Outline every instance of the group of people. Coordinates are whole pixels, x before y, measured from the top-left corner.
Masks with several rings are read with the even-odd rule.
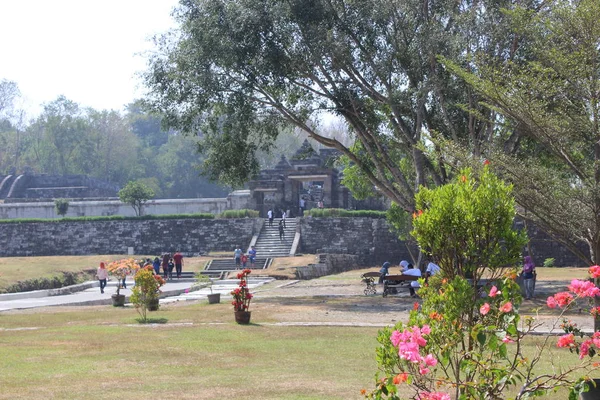
[[[436,263],[429,262],[426,267],[423,275],[420,268],[415,268],[412,263],[406,260],[402,260],[399,264],[400,269],[400,273],[404,275],[408,275],[418,277],[423,277],[426,279],[438,273],[441,269]],[[383,263],[380,273],[379,283],[382,284],[386,275],[389,275],[389,269],[392,264],[387,261]],[[411,281],[409,289],[410,295],[412,297],[417,297],[416,290],[421,287],[418,281]]]
[[[156,256],[153,261],[150,257],[137,262],[141,268],[149,266],[152,266],[156,275],[160,275],[160,271],[162,266],[164,280],[173,279],[173,271],[175,270],[177,279],[181,277],[183,266],[183,256],[179,250],[172,255],[169,253],[165,253],[160,256]],[[100,290],[103,294],[107,284],[108,276],[108,271],[104,262],[101,262],[96,274],[100,284]],[[122,288],[127,289],[126,279],[124,277],[120,283]]]
[[[288,216],[286,211],[282,209],[280,212],[281,218],[278,225],[279,237],[281,241],[283,240],[285,236],[286,220],[287,216]],[[274,211],[270,208],[267,213],[268,218],[269,222],[269,226],[273,226],[274,215]]]
[[[525,256],[524,259],[523,268],[521,272],[525,294],[525,299],[530,300],[534,295],[535,269],[535,265],[530,256]],[[438,265],[432,262],[429,262],[426,267],[423,276],[420,268],[416,268],[409,262],[403,259],[399,264],[401,274],[419,277],[424,277],[425,279],[438,273],[441,269]],[[382,267],[379,272],[380,273],[379,284],[383,284],[384,279],[387,274],[388,276],[391,263],[387,262],[382,263]],[[415,289],[421,288],[418,281],[411,281],[409,290],[411,297],[417,297]]]
[[[249,249],[246,255],[238,245],[234,251],[234,257],[236,269],[246,269],[249,261],[250,265],[250,269],[255,267],[256,254],[257,254],[255,247],[251,245],[250,251]]]

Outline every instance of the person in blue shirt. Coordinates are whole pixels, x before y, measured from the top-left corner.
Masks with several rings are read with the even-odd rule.
[[[390,263],[386,261],[386,262],[383,263],[382,267],[379,272],[380,273],[379,284],[383,284],[384,278],[385,276],[389,274],[389,269],[391,265]]]
[[[251,246],[251,248],[248,252],[249,259],[251,268],[254,268],[255,266],[256,253],[257,253],[254,246]]]

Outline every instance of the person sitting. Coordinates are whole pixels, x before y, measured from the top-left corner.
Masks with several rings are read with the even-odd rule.
[[[409,265],[411,265],[408,261],[404,260],[403,260],[399,263],[400,267],[400,272],[403,274],[405,271],[409,269]]]
[[[441,269],[438,265],[433,263],[434,262],[429,262],[426,269],[425,273],[425,277],[426,281],[427,281],[429,277],[434,275],[438,273]]]
[[[382,267],[379,272],[380,273],[379,284],[383,284],[384,278],[385,276],[389,274],[389,267],[392,265],[387,261],[383,263]]]
[[[408,275],[417,277],[421,277],[422,276],[421,271],[420,269],[416,268],[411,264],[409,262],[407,270],[403,272],[404,275]],[[411,281],[409,290],[410,292],[410,296],[414,298],[415,297],[417,297],[415,289],[421,288],[420,287],[420,285],[418,281]]]

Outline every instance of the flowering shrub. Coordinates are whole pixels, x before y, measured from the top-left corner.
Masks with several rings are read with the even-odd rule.
[[[110,262],[106,267],[110,275],[114,276],[118,279],[117,288],[117,295],[119,295],[123,279],[125,279],[127,275],[130,275],[134,273],[139,269],[139,265],[136,260],[129,258],[131,259],[124,259],[116,261]]]
[[[147,322],[147,311],[151,303],[159,301],[160,289],[166,282],[160,275],[156,275],[152,266],[150,265],[140,269],[135,276],[135,285],[132,290],[132,294],[130,300],[135,306],[141,317],[142,322]]]
[[[251,269],[245,269],[238,273],[237,277],[240,281],[237,288],[232,291],[231,294],[233,297],[232,305],[234,306],[234,311],[248,311],[251,300],[253,296],[250,292],[247,285],[247,276],[251,273]]]

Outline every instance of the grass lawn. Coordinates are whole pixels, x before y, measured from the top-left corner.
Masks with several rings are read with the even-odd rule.
[[[374,354],[377,328],[301,327],[278,326],[264,323],[270,317],[257,313],[252,315],[254,324],[247,326],[235,325],[230,304],[208,305],[204,303],[181,306],[166,306],[151,317],[168,319],[167,324],[141,325],[134,321],[138,314],[131,308],[94,307],[63,309],[49,309],[0,315],[0,399],[104,399],[111,398],[134,399],[146,398],[177,399],[340,399],[361,398],[359,389],[371,387],[376,367]]]

